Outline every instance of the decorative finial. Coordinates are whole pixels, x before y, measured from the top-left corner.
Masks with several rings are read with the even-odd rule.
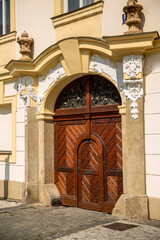
[[[28,61],[32,61],[32,58],[30,57],[31,49],[31,45],[32,45],[34,41],[33,38],[29,38],[29,36],[27,32],[25,31],[21,34],[21,38],[18,37],[17,39],[17,43],[19,43],[20,47],[20,52],[22,55],[22,57],[18,60]]]
[[[132,6],[137,4],[138,0],[128,0],[127,5],[129,6],[133,5]]]
[[[140,33],[143,31],[139,29],[139,24],[140,26],[141,22],[140,16],[141,12],[143,9],[142,5],[138,4],[138,0],[128,0],[127,4],[128,5],[124,7],[123,10],[127,17],[127,19],[125,23],[129,26],[129,30],[123,34],[131,34]]]

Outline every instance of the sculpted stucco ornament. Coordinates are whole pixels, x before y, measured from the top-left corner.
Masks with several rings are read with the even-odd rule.
[[[61,77],[61,76],[65,74],[65,71],[61,64],[62,63],[58,63],[56,67],[56,68],[50,70],[45,79],[44,78],[43,76],[38,78],[40,79],[37,81],[39,82],[38,95],[35,94],[33,86],[32,86],[34,82],[33,78],[29,76],[21,77],[18,80],[17,87],[17,91],[21,99],[23,99],[24,103],[25,111],[25,124],[27,124],[27,110],[29,106],[30,108],[30,98],[37,102],[37,109],[39,113],[41,109],[41,103],[44,98],[44,94],[48,89],[50,85],[54,82],[57,82]],[[27,85],[28,89],[28,94],[22,94],[22,91],[25,91]]]
[[[104,73],[109,76],[110,76],[113,81],[117,82],[118,86],[118,87],[120,90],[123,89],[123,67],[121,62],[117,62],[117,66],[114,65],[113,61],[112,61],[108,58],[103,58],[99,55],[98,54],[94,54],[91,58],[89,69],[93,70],[96,73],[100,74]]]
[[[106,59],[101,58],[98,54],[94,54],[91,59],[91,62],[89,68],[93,70],[93,71],[98,73],[101,74],[102,72],[106,72],[108,69],[109,68],[115,69],[114,63],[108,58],[104,58]]]
[[[23,95],[22,92],[23,91],[25,91],[26,87],[27,84],[28,88],[29,91],[29,88],[32,88],[32,91],[34,91],[32,85],[34,82],[33,78],[29,76],[24,76],[26,77],[20,77],[18,80],[17,87],[17,91],[21,99],[23,99],[24,103],[25,113],[25,125],[27,125],[27,110],[29,106],[30,108],[30,99],[29,94],[24,93]]]
[[[124,80],[125,85],[125,89],[123,91],[123,97],[124,103],[126,97],[132,101],[131,105],[130,105],[132,109],[131,112],[132,117],[134,120],[138,119],[138,105],[137,100],[143,96],[143,79],[139,79],[141,80],[132,80],[130,81],[126,80],[126,81]]]
[[[141,79],[136,78],[138,74],[142,72],[142,56],[140,55],[132,55],[128,56],[125,56],[123,59],[123,73],[125,73],[131,78],[128,80],[124,80],[123,99],[124,104],[126,101],[126,97],[132,101],[131,105],[132,111],[131,109],[131,114],[133,119],[137,119],[138,117],[138,105],[137,100],[143,96],[143,81],[142,77]]]
[[[39,82],[38,94],[37,98],[38,112],[42,111],[41,110],[41,103],[44,98],[44,95],[45,93],[53,82],[57,82],[65,73],[65,71],[61,63],[59,62],[56,67],[56,68],[50,70],[49,73],[48,73],[46,78],[44,80],[44,76],[40,77],[39,78],[38,82]]]
[[[126,73],[130,78],[131,79],[135,79],[138,74],[142,72],[142,55],[128,55],[130,56],[125,56],[123,59],[123,73]]]

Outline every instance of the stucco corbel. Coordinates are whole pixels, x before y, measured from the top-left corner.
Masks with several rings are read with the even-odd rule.
[[[132,109],[131,108],[131,113],[132,117],[134,120],[138,119],[138,105],[137,100],[143,96],[143,78],[139,78],[137,76],[141,73],[142,75],[143,60],[143,56],[141,55],[127,55],[129,56],[124,56],[123,61],[123,72],[124,76],[125,74],[127,75],[126,79],[123,80],[124,85],[123,94],[123,100],[124,104],[126,101],[126,97],[132,101],[131,105],[130,105]]]

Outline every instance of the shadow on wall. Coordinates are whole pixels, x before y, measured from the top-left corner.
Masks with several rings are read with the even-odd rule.
[[[139,25],[139,29],[142,30],[143,30],[143,29],[145,22],[145,16],[143,12],[141,14],[141,18],[140,16],[141,20],[141,24]]]
[[[10,166],[8,161],[5,161],[5,173],[4,188],[4,198],[7,199],[8,197],[8,186],[10,171]]]

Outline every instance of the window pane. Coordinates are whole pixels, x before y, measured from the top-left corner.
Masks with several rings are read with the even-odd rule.
[[[6,0],[6,33],[9,33],[10,31],[10,0]]]
[[[68,10],[71,11],[75,10],[79,8],[79,0],[68,0]]]
[[[2,1],[0,0],[0,35],[2,35]]]
[[[93,3],[95,1],[93,0],[83,0],[83,6],[86,6]]]

